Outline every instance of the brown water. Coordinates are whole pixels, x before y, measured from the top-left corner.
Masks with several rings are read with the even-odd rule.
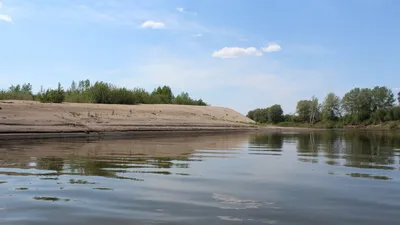
[[[294,224],[299,225],[328,224],[399,224],[400,200],[400,174],[399,170],[400,136],[393,133],[315,132],[311,133],[280,133],[166,137],[133,139],[88,141],[84,140],[5,142],[0,142],[0,224],[140,224]]]

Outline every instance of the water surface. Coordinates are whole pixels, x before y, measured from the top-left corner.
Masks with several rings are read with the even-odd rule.
[[[173,224],[294,224],[298,225],[321,224],[399,224],[400,198],[400,175],[399,171],[400,137],[397,133],[371,132],[313,132],[309,133],[279,133],[212,135],[186,135],[175,137],[167,136],[117,140],[92,140],[0,142],[0,224]]]

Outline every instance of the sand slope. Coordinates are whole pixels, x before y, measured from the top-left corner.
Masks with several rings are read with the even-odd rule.
[[[131,131],[151,131],[215,130],[240,129],[252,129],[254,122],[241,114],[231,109],[221,107],[203,106],[165,105],[116,105],[94,104],[67,103],[59,104],[47,104],[31,101],[0,101],[0,133],[39,133],[94,132]]]

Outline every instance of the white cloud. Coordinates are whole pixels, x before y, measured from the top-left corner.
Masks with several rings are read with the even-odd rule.
[[[243,48],[239,47],[225,47],[217,51],[213,52],[212,57],[229,58],[236,58],[244,56],[261,56],[263,55],[261,51],[254,47]]]
[[[270,43],[267,47],[262,48],[262,51],[267,52],[277,52],[282,50],[281,46],[278,44],[274,43]]]
[[[204,36],[200,33],[196,34],[191,35],[194,37],[200,37]]]
[[[141,26],[142,28],[146,28],[159,29],[165,28],[165,24],[161,22],[151,21],[153,20],[147,20],[149,21],[145,21]]]
[[[180,12],[184,12],[184,8],[180,7],[176,8],[176,10]]]
[[[8,23],[13,23],[13,21],[11,17],[7,15],[1,14],[0,15],[0,21],[4,21]]]

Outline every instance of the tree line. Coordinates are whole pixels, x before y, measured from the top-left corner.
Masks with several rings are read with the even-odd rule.
[[[34,94],[32,91],[32,84],[15,85],[17,86],[12,85],[9,89],[0,91],[0,100],[36,100],[45,103],[60,103],[64,102],[83,103],[119,104],[173,104],[206,106],[207,104],[201,99],[198,100],[191,98],[187,92],[183,92],[175,96],[169,86],[164,86],[154,89],[151,93],[141,88],[130,89],[118,87],[112,84],[104,82],[99,82],[91,83],[90,80],[84,80],[77,82],[73,81],[70,87],[66,91],[59,82],[57,89],[41,89],[38,93]]]
[[[396,99],[394,93],[387,87],[377,86],[371,89],[369,88],[355,88],[346,93],[342,98],[333,93],[327,95],[321,104],[318,98],[314,97],[310,99],[302,100],[298,101],[295,114],[284,114],[280,105],[275,105],[268,108],[261,108],[249,111],[247,117],[259,123],[281,123],[281,125],[306,124],[311,125],[321,125],[324,127],[341,127],[347,125],[368,125],[400,120],[400,106],[396,106]],[[397,100],[400,105],[400,91],[397,96]]]

